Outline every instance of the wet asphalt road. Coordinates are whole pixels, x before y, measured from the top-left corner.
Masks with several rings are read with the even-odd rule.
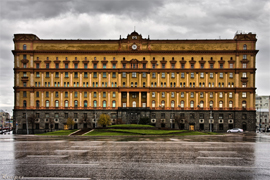
[[[53,138],[26,136],[0,135],[0,179],[56,179],[58,180],[73,179],[164,179],[172,180],[177,179],[270,179],[270,134],[232,134],[224,136],[205,136],[161,138],[97,138],[93,139],[79,138]]]

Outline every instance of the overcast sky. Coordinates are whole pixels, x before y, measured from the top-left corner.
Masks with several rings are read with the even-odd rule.
[[[13,90],[14,82],[13,61],[13,56],[11,52],[14,48],[13,41],[13,34],[20,33],[30,33],[35,34],[42,39],[119,39],[119,36],[125,37],[134,30],[134,26],[136,26],[136,31],[144,37],[150,35],[150,39],[232,39],[237,31],[257,33],[257,48],[259,51],[256,64],[257,68],[256,75],[256,80],[257,94],[262,95],[270,95],[270,65],[269,61],[270,43],[270,0],[247,0],[243,1],[237,0],[139,0],[36,0],[0,0],[1,9],[0,20],[0,98],[0,109],[11,111],[14,106]]]

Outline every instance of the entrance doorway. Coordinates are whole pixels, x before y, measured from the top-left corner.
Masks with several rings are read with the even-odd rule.
[[[194,131],[195,129],[195,125],[189,125],[189,129],[190,131]]]
[[[246,131],[247,129],[247,125],[245,121],[244,123],[243,121],[242,126],[243,131]]]

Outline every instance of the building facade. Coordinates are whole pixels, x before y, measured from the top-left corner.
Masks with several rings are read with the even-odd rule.
[[[137,123],[140,118],[149,117],[155,126],[181,129],[225,131],[229,128],[238,127],[247,130],[255,130],[256,122],[255,95],[255,65],[257,52],[256,47],[256,34],[248,33],[249,34],[236,33],[234,39],[200,40],[154,40],[146,38],[134,31],[125,38],[120,38],[116,40],[51,40],[41,39],[33,34],[14,34],[14,40],[14,94],[14,118],[18,125],[18,133],[25,133],[29,117],[35,117],[34,127],[36,132],[43,132],[51,126],[55,129],[66,129],[66,122],[69,117],[74,119],[76,128],[88,127],[92,128],[96,126],[95,120],[103,113],[109,114],[114,124],[118,119],[124,123]]]
[[[270,101],[270,96],[262,96],[256,95],[255,107],[256,109],[256,127],[261,128],[270,127],[270,105],[269,107]]]

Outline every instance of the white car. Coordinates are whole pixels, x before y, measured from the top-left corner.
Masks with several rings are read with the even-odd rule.
[[[227,130],[228,133],[232,133],[235,132],[239,133],[243,133],[243,129],[238,128],[235,128]]]

